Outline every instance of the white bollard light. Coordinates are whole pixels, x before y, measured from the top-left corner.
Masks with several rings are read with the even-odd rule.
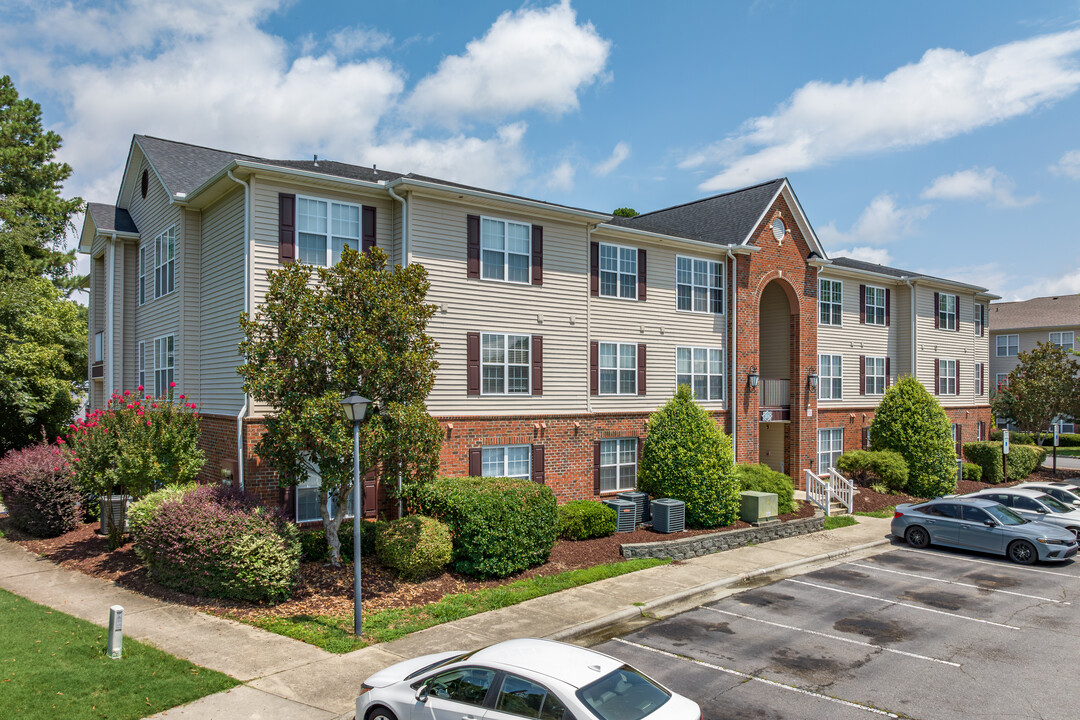
[[[116,605],[110,607],[108,646],[108,656],[113,659],[120,659],[122,655],[123,632],[122,631],[124,610],[122,606]]]

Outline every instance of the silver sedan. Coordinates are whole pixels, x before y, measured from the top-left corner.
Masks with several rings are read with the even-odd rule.
[[[988,488],[963,496],[968,497],[989,499],[1005,505],[1027,519],[1039,521],[1066,529],[1080,541],[1080,509],[1067,505],[1038,489],[1026,489],[1015,487],[1006,488]]]

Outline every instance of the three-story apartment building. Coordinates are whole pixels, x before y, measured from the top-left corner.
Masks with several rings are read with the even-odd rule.
[[[264,159],[135,135],[116,204],[90,204],[79,248],[92,257],[90,311],[91,407],[100,407],[114,391],[143,385],[151,394],[163,394],[172,382],[201,408],[208,479],[226,471],[267,502],[283,502],[301,521],[317,517],[312,487],[278,490],[273,471],[252,452],[267,409],[244,395],[238,375],[239,314],[257,313],[267,287],[267,272],[285,262],[331,265],[344,246],[383,248],[396,264],[422,263],[429,272],[435,313],[428,330],[438,342],[440,369],[427,405],[443,426],[443,473],[524,476],[550,485],[561,499],[588,498],[633,488],[648,416],[684,383],[732,437],[738,461],[766,463],[801,482],[805,470],[825,469],[843,451],[865,446],[870,421],[882,393],[899,375],[915,374],[946,406],[958,442],[984,437],[989,420],[987,375],[986,288],[827,255],[786,178],[630,218],[560,205],[421,176],[331,162]],[[364,514],[376,512],[377,479],[365,480]]]

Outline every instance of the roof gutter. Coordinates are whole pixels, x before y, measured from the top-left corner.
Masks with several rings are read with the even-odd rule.
[[[610,220],[613,216],[609,214],[560,206],[533,200],[514,197],[486,191],[436,183],[420,180],[413,178],[401,177],[389,182],[385,187],[395,187],[401,185],[405,185],[428,189],[438,190],[455,194],[506,203],[559,214],[570,214],[583,219],[605,221]]]
[[[406,199],[396,193],[393,187],[388,186],[387,189],[391,197],[401,203],[402,209],[402,256],[401,267],[408,267],[409,258],[408,251],[408,208]]]
[[[754,246],[745,246],[725,245],[675,236],[618,225],[613,225],[609,223],[598,224],[597,229],[610,230],[661,241],[668,241],[717,250],[722,250],[728,253],[749,254],[759,252],[761,248]]]
[[[244,292],[243,303],[244,313],[250,317],[250,270],[249,266],[250,258],[251,232],[250,228],[251,214],[249,210],[250,196],[250,186],[248,182],[239,179],[234,176],[231,168],[226,168],[226,174],[229,179],[243,186],[244,190],[244,239],[243,282]],[[249,405],[249,397],[245,391],[242,404],[236,416],[237,435],[237,484],[242,493],[245,489],[245,461],[243,427],[243,420],[247,413]]]

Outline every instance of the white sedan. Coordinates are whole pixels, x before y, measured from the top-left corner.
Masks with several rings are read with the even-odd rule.
[[[523,718],[541,720],[701,720],[701,709],[694,701],[674,693],[618,659],[584,648],[548,640],[518,639],[499,643],[470,653],[446,652],[418,657],[387,668],[367,678],[356,701],[356,720],[519,720]]]

